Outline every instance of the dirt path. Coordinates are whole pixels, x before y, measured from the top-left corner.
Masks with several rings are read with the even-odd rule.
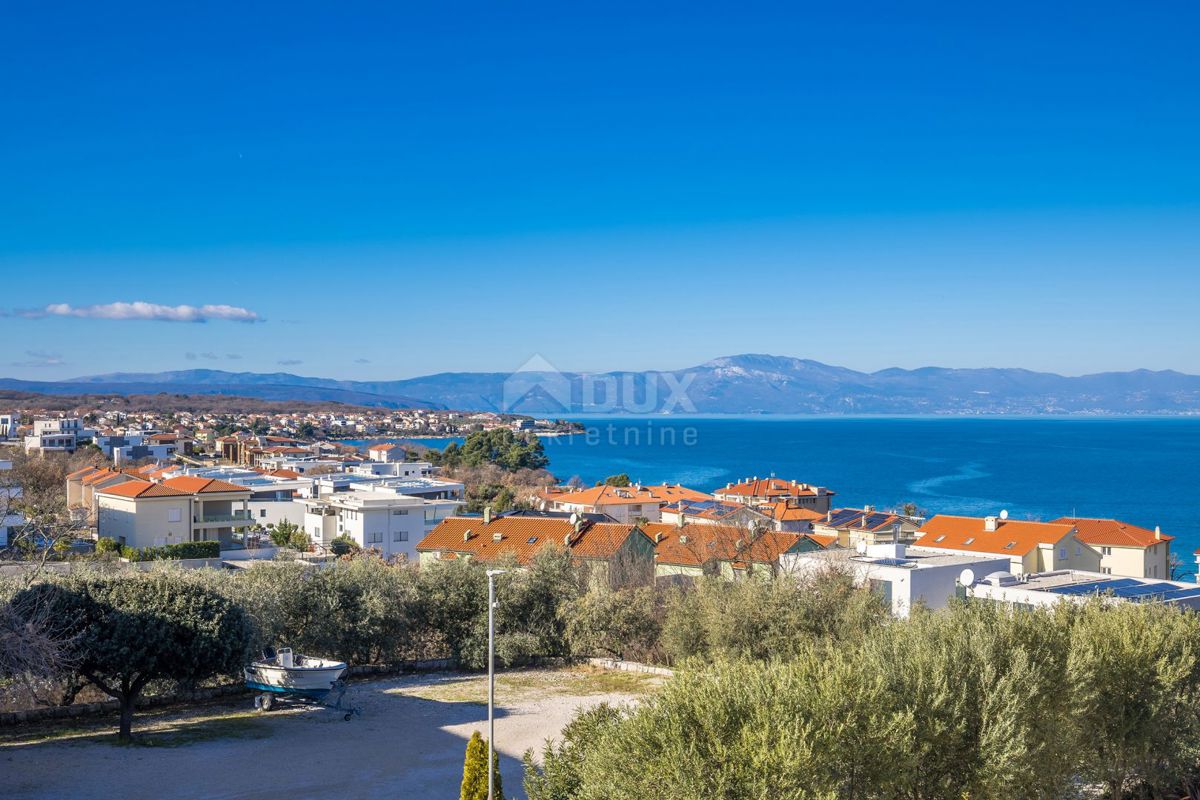
[[[110,730],[56,728],[25,732],[24,742],[8,733],[0,745],[0,794],[8,800],[35,798],[107,799],[258,798],[453,798],[458,796],[465,743],[475,729],[486,734],[486,677],[446,674],[415,676],[353,684],[347,696],[363,713],[348,723],[338,713],[324,710],[291,710],[257,714],[247,711],[248,695],[235,706],[218,706],[149,718],[141,733],[142,745],[118,747]],[[530,747],[539,752],[546,737],[556,736],[578,709],[601,703],[631,703],[659,682],[650,676],[584,670],[534,671],[507,673],[498,678],[496,734],[506,797],[523,798],[521,754]]]

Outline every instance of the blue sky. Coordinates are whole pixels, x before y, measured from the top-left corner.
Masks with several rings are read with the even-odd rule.
[[[48,380],[93,373],[206,367],[358,378],[404,377],[438,371],[514,369],[536,352],[565,369],[676,368],[743,351],[795,355],[862,369],[896,366],[1020,366],[1069,374],[1140,367],[1200,370],[1200,59],[1194,46],[1200,15],[1196,3],[816,4],[338,4],[293,2],[284,5],[20,3],[0,31],[0,309],[0,375]],[[229,306],[242,312],[176,310]]]

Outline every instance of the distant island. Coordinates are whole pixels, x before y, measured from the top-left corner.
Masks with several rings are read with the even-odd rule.
[[[506,372],[449,372],[395,381],[347,381],[282,373],[256,373],[198,369],[152,373],[114,373],[54,382],[0,379],[0,390],[50,394],[147,394],[236,395],[270,400],[333,402],[372,407],[450,409],[544,415],[600,413],[623,414],[1001,415],[1200,415],[1200,377],[1173,371],[1108,372],[1074,377],[1015,368],[956,369],[933,367],[862,372],[806,359],[768,355],[748,354],[718,358],[687,369],[598,373]]]

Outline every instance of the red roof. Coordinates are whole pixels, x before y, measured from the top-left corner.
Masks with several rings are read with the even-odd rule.
[[[211,479],[192,476],[181,476],[174,478],[168,479],[159,484],[188,494],[193,494],[227,492],[251,492],[247,488],[216,479]]]
[[[769,530],[762,532],[756,538],[754,533],[744,528],[693,522],[682,526],[670,523],[650,523],[644,526],[645,532],[656,540],[656,561],[660,564],[693,567],[699,567],[711,560],[732,562],[736,568],[748,563],[773,563],[802,539],[801,534]]]
[[[746,498],[763,498],[767,499],[806,496],[815,496],[817,492],[817,487],[802,483],[776,478],[753,478],[737,483],[732,483],[714,492],[716,496],[728,495]],[[827,490],[826,494],[835,494]]]
[[[1088,518],[1065,518],[1056,519],[1055,523],[1073,525],[1077,530],[1077,538],[1084,543],[1095,546],[1118,546],[1146,548],[1162,542],[1171,542],[1174,537],[1112,519]]]
[[[987,531],[985,518],[937,515],[926,522],[918,532],[916,544],[923,547],[1014,556],[1023,556],[1043,544],[1055,545],[1074,530],[1074,525],[997,519],[995,531]]]
[[[494,518],[487,526],[479,517],[453,517],[445,519],[417,545],[417,551],[450,551],[470,556],[481,561],[489,561],[511,555],[521,564],[527,564],[539,550],[547,546],[568,547],[577,558],[598,559],[612,557],[637,526],[612,523],[585,523],[578,535],[569,520],[555,518],[511,516]]]
[[[562,503],[591,508],[595,508],[606,505],[617,505],[655,503],[659,504],[676,502],[682,499],[699,501],[712,499],[708,494],[677,485],[661,485],[618,487],[604,485],[577,490],[553,488],[543,492],[540,496],[543,501]]]
[[[135,479],[131,479],[125,483],[99,490],[98,494],[137,498],[165,497],[176,496],[187,496],[192,493],[169,487],[164,483],[157,484]]]

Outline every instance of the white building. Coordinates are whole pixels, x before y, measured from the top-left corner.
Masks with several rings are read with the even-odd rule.
[[[16,414],[0,414],[0,439],[5,439],[14,438],[20,423],[20,416]]]
[[[374,549],[389,558],[402,555],[411,560],[417,559],[416,546],[439,521],[455,513],[458,503],[451,501],[424,501],[419,498],[388,491],[357,490],[295,501],[304,507],[303,529],[313,541],[326,547],[338,536],[348,536],[365,549]]]
[[[993,602],[1020,609],[1029,609],[1051,606],[1060,602],[1082,603],[1098,596],[1113,602],[1146,602],[1167,604],[1193,609],[1200,609],[1200,587],[1193,583],[1115,576],[1102,573],[1073,570],[1059,570],[1016,576],[1009,572],[999,571],[984,575],[965,587],[966,596],[974,601]]]
[[[171,478],[158,483],[134,480],[96,491],[98,536],[114,539],[123,545],[140,548],[192,541],[219,541],[223,548],[233,545],[234,534],[254,524],[249,513],[250,490],[224,481],[191,476]]]
[[[187,476],[214,479],[247,489],[251,492],[246,508],[252,523],[266,527],[280,524],[285,521],[301,527],[304,521],[304,507],[292,501],[298,498],[311,496],[313,479],[305,477],[282,477],[243,467],[227,466],[206,468],[179,468],[168,473],[165,477]]]
[[[863,551],[836,549],[803,553],[787,553],[780,557],[780,565],[785,572],[799,576],[818,573],[832,567],[848,571],[859,585],[867,585],[882,596],[896,617],[907,617],[915,605],[920,604],[932,609],[943,608],[958,594],[962,579],[1009,569],[1010,560],[1003,556],[952,554],[896,543],[863,545]]]
[[[89,441],[94,435],[94,431],[83,427],[80,418],[39,419],[34,422],[33,433],[25,438],[25,452],[60,452],[73,453],[80,445]]]
[[[9,474],[12,468],[12,462],[8,460],[0,460],[0,548],[7,547],[12,538],[12,534],[26,523],[26,519],[21,515],[14,512],[13,504],[21,495],[21,487],[14,484],[11,480]]]

